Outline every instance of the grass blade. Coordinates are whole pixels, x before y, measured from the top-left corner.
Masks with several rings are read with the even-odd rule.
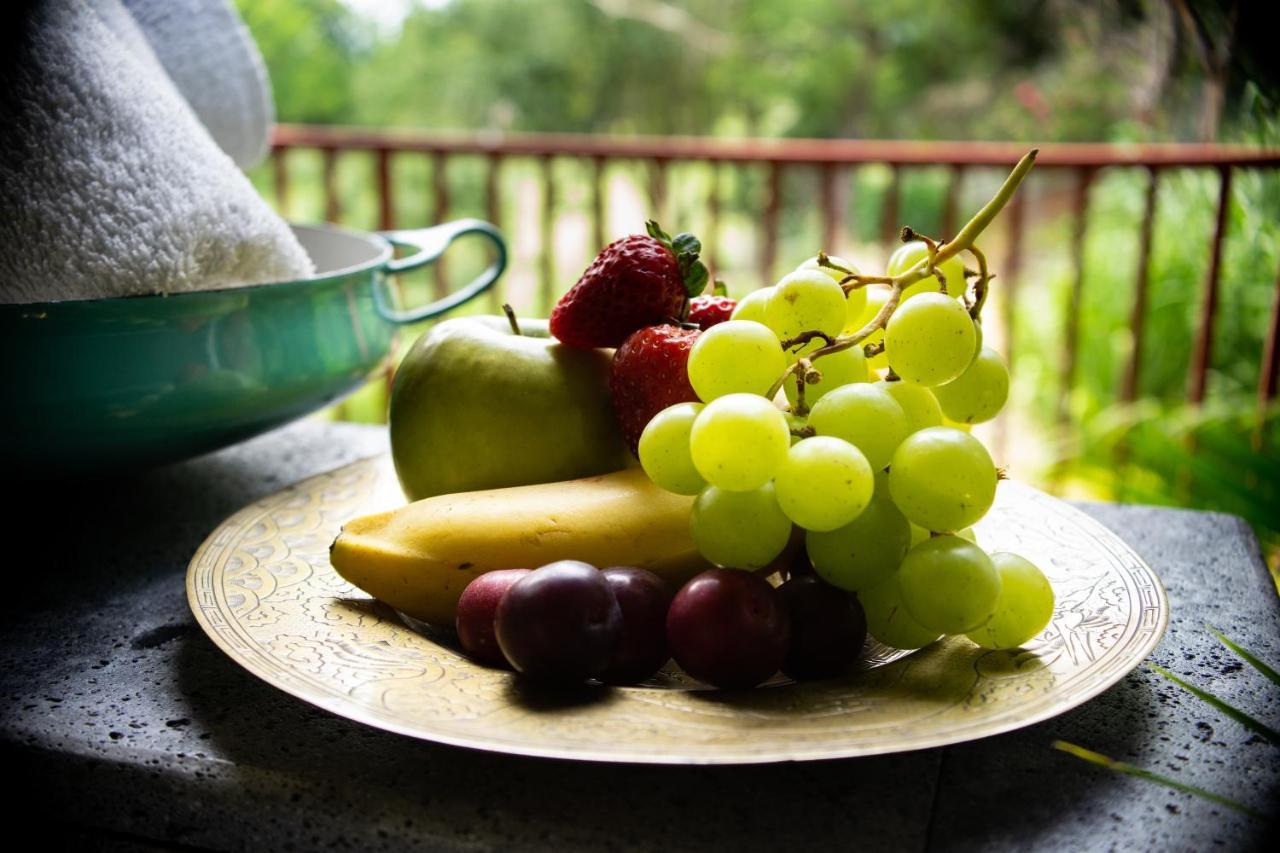
[[[1149,781],[1214,802],[1253,817],[1262,818],[1261,813],[1239,802],[1223,796],[1123,762],[1117,761],[1106,756],[1071,743],[1056,739],[1052,744],[1054,748],[1085,761],[1107,769]]]
[[[1280,685],[1280,673],[1228,638],[1217,629],[1211,626],[1207,626],[1212,633],[1228,648],[1239,656],[1275,684]]]
[[[1169,680],[1177,684],[1239,723],[1261,735],[1275,745],[1280,745],[1280,733],[1249,715],[1239,710],[1212,694],[1185,681],[1157,664],[1147,663],[1148,667]]]

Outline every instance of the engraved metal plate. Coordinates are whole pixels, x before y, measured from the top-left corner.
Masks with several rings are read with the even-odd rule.
[[[403,503],[388,456],[361,461],[302,482],[236,512],[214,531],[194,555],[187,574],[188,601],[198,622],[220,648],[251,673],[286,692],[336,714],[379,728],[432,741],[516,754],[584,760],[655,763],[750,763],[857,756],[933,747],[993,735],[1046,719],[1081,704],[1112,685],[1149,655],[1166,630],[1169,612],[1166,594],[1154,572],[1114,534],[1074,508],[1029,486],[1003,481],[993,508],[975,530],[987,551],[1012,550],[1040,565],[1052,582],[1058,599],[1050,626],[1017,652],[987,652],[959,636],[905,656],[880,648],[873,666],[840,678],[804,683],[777,683],[746,691],[696,690],[672,673],[647,686],[623,688],[585,686],[572,690],[529,687],[510,673],[473,664],[445,643],[413,630],[392,610],[340,579],[328,562],[328,547],[346,519]]]

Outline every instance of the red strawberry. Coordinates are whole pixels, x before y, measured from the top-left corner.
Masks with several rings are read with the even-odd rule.
[[[644,327],[635,332],[617,349],[611,365],[610,384],[614,409],[621,430],[633,453],[637,452],[640,435],[651,418],[666,407],[698,399],[688,379],[687,364],[689,352],[702,332],[670,325]]]
[[[617,240],[604,249],[554,308],[550,320],[550,333],[566,345],[577,347],[617,347],[637,329],[680,317],[686,300],[702,291],[707,281],[707,269],[697,260],[702,244],[690,234],[684,233],[671,237],[650,219],[646,224],[648,235],[634,235]]]
[[[687,321],[695,324],[704,331],[715,325],[728,320],[737,305],[737,301],[726,296],[718,295],[701,295],[690,300]]]

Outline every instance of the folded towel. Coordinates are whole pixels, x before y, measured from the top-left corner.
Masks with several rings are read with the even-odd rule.
[[[103,21],[110,20],[119,28],[117,0],[47,0],[26,6],[16,26],[4,34],[12,46],[0,44],[0,303],[21,303],[176,292],[298,279],[313,275],[313,265],[285,223],[262,200],[228,155],[218,147],[169,79]]]
[[[219,146],[242,168],[251,168],[266,155],[274,113],[269,80],[255,43],[228,0],[123,0],[124,7],[136,22],[163,68]]]

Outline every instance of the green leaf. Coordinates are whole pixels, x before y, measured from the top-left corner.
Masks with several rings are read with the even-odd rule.
[[[1148,667],[1169,680],[1182,687],[1235,721],[1261,735],[1275,745],[1280,745],[1280,733],[1214,695],[1185,681],[1157,664],[1147,663]]]
[[[1212,633],[1225,645],[1275,684],[1280,685],[1280,673],[1228,638],[1217,629],[1211,626],[1207,626]]]
[[[690,253],[695,255],[700,254],[702,247],[699,238],[688,232],[681,232],[671,239],[671,247],[673,252],[678,256],[685,253]]]
[[[1239,802],[1223,796],[1117,760],[1069,742],[1054,740],[1052,747],[1087,762],[1121,773],[1157,783],[1172,789],[1191,794],[1255,817],[1262,817],[1261,813]]]
[[[672,239],[670,235],[662,229],[655,220],[650,219],[645,222],[647,234],[662,243],[668,248],[672,248]]]
[[[714,296],[728,296],[728,292],[727,287],[724,281],[718,279],[714,281],[712,291]]]
[[[682,276],[687,294],[691,298],[697,296],[703,292],[709,279],[708,269],[697,259],[697,255],[683,254],[679,257]]]

